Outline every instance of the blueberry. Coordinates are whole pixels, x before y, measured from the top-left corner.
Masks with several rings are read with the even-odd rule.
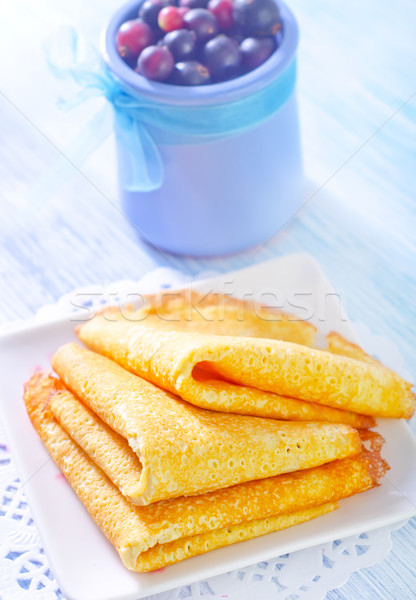
[[[239,74],[239,69],[242,57],[238,43],[234,40],[222,34],[207,42],[203,50],[203,62],[208,68],[213,78],[219,80],[235,77]]]
[[[234,0],[234,7],[233,14],[235,22],[242,26],[247,37],[253,36],[256,37],[275,35],[281,28],[281,23],[280,12],[278,7],[274,0]]]
[[[161,42],[164,45],[170,50],[176,62],[185,61],[193,58],[195,53],[196,39],[194,32],[184,29],[180,29],[166,34]]]
[[[210,83],[210,74],[208,69],[203,65],[197,61],[193,60],[180,62],[175,65],[170,82],[177,85],[192,86]]]
[[[142,75],[149,79],[157,81],[165,81],[172,73],[174,65],[174,60],[170,51],[165,47],[153,46],[149,46],[142,51],[137,62],[137,71]]]
[[[191,10],[185,14],[184,19],[186,27],[194,32],[198,41],[204,42],[214,37],[218,32],[218,22],[214,15],[207,10],[202,8],[198,8]]]
[[[255,69],[266,61],[273,53],[276,48],[276,40],[272,37],[268,37],[266,38],[246,38],[240,45],[244,66],[249,70]]]

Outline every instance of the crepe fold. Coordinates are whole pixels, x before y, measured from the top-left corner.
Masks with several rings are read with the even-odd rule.
[[[174,391],[196,406],[224,412],[294,421],[327,421],[333,423],[343,423],[359,429],[372,427],[375,423],[371,416],[357,414],[351,411],[331,407],[316,403],[267,392],[246,386],[236,385],[223,379],[218,379],[209,371],[198,369],[198,382],[194,382],[195,394],[190,389],[186,398],[180,390],[169,384],[167,378],[161,376],[161,369],[152,376],[152,368],[140,369],[142,376],[160,386]],[[143,331],[147,329],[135,325],[132,321],[124,319],[124,315],[117,309],[107,311],[87,324],[77,329],[79,337],[92,349],[111,358],[132,372],[139,373],[139,361],[132,360],[129,354],[128,345],[136,327]],[[110,323],[111,328],[101,327],[102,321]],[[100,329],[101,337],[95,338],[95,329]],[[122,343],[127,344],[125,349],[120,348]],[[150,326],[146,331],[153,332]],[[194,377],[196,372],[191,375],[191,381]],[[118,334],[124,336],[118,340]],[[152,339],[152,333],[148,334]],[[148,367],[152,367],[148,361]]]
[[[81,340],[92,349],[111,358],[131,371],[201,407],[219,410],[276,417],[276,414],[270,414],[274,397],[268,393],[280,396],[274,403],[283,402],[282,397],[307,401],[333,408],[371,416],[410,418],[415,410],[415,397],[411,391],[412,385],[376,361],[365,361],[289,342],[256,338],[233,337],[151,329],[123,320],[110,321],[103,313],[78,328],[77,332]]]
[[[56,393],[56,379],[37,372],[26,385],[24,398],[31,421],[49,452],[105,535],[115,547],[127,569],[142,572],[157,569],[192,556],[302,522],[334,509],[338,500],[373,487],[383,475],[387,466],[378,453],[383,439],[376,434],[369,433],[365,438],[370,447],[354,457],[339,460],[307,470],[246,483],[200,496],[175,499],[156,503],[149,506],[135,506],[128,502],[103,472],[72,439],[55,419],[50,409],[50,403]]]
[[[62,398],[53,402],[56,414],[71,435],[98,464],[103,465],[98,458],[107,441],[96,438],[97,428],[93,413],[128,442],[140,461],[137,482],[130,481],[125,492],[131,500],[143,504],[186,495],[198,494],[248,481],[315,466],[336,459],[354,455],[361,449],[359,433],[345,424],[281,422],[276,420],[221,413],[200,409],[132,374],[107,358],[73,344],[67,344],[58,350],[52,360],[53,367],[72,394],[64,390],[58,391]],[[86,412],[74,396],[79,398],[91,411]],[[127,462],[122,469],[129,470]]]
[[[307,321],[278,309],[248,299],[242,300],[223,294],[211,292],[206,294],[200,294],[188,289],[176,291],[165,291],[159,294],[145,296],[146,304],[137,310],[112,308],[105,310],[111,319],[125,319],[148,327],[166,330],[184,331],[222,335],[266,338],[277,339],[312,346],[317,329]]]
[[[135,498],[128,495],[125,490],[134,489],[134,484],[139,481],[141,474],[141,465],[133,451],[123,438],[108,426],[94,413],[90,410],[78,399],[65,388],[59,380],[53,380],[55,392],[50,395],[49,404],[50,411],[62,427],[98,466],[105,472],[108,477],[120,490],[127,499],[135,503]],[[362,452],[362,443],[370,443],[369,450],[380,452],[382,445],[382,437],[372,432],[361,432],[359,452]],[[383,470],[383,461],[381,461],[381,470]],[[375,463],[373,458],[373,470],[375,467]]]

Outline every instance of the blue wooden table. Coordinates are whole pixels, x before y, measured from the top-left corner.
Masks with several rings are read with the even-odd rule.
[[[31,316],[41,305],[53,301],[78,286],[94,283],[104,284],[123,278],[135,279],[158,266],[169,266],[194,275],[204,270],[229,271],[294,251],[306,251],[317,259],[342,298],[342,304],[352,320],[360,321],[398,344],[408,371],[416,375],[416,195],[416,47],[415,41],[416,5],[412,0],[384,3],[374,0],[352,0],[348,2],[293,0],[290,4],[299,21],[301,32],[298,88],[305,167],[311,186],[304,206],[287,227],[262,247],[234,256],[207,260],[169,256],[141,243],[117,205],[116,176],[111,138],[82,165],[73,143],[103,103],[99,98],[86,102],[67,114],[56,109],[56,97],[75,92],[70,83],[55,80],[46,68],[41,41],[61,22],[71,23],[95,44],[102,25],[120,3],[116,0],[96,2],[37,0],[22,0],[18,3],[0,5],[0,196],[1,200],[0,322]],[[354,574],[344,586],[328,594],[328,599],[390,598],[416,598],[416,520],[393,535],[394,549],[382,563]],[[62,159],[62,150],[71,161]]]

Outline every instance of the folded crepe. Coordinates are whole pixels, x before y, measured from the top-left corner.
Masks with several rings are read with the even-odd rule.
[[[204,391],[192,397],[188,395],[185,399],[199,407],[225,412],[294,421],[327,421],[333,423],[343,423],[359,429],[369,428],[376,424],[371,416],[361,415],[351,411],[331,407],[313,402],[301,400],[244,386],[239,386],[221,379],[213,377],[211,373],[200,368],[191,375],[197,375],[199,388],[203,378]],[[136,327],[135,322],[130,320],[130,316],[117,308],[103,313],[84,326],[77,328],[77,332],[82,341],[88,346],[102,354],[108,356],[126,368],[138,374],[137,364],[133,367],[131,361],[127,359],[128,351],[123,351],[117,346],[118,342],[114,344],[108,339],[106,344],[101,338],[105,335],[112,335],[123,329],[123,337],[119,343],[129,343],[128,339]],[[166,387],[159,375],[152,377],[151,371],[144,369],[140,374],[147,379],[167,389],[174,389]],[[113,326],[108,332],[105,327],[101,327],[101,319]],[[94,339],[94,333],[98,326],[101,331],[101,337]],[[154,330],[149,326],[148,331]]]
[[[327,350],[328,351],[334,354],[346,356],[358,360],[366,362],[370,364],[382,365],[381,363],[367,353],[359,346],[347,340],[337,332],[330,332],[326,337],[328,345]]]
[[[110,309],[112,319],[123,318],[148,327],[166,330],[185,331],[223,335],[268,338],[284,340],[306,345],[313,346],[316,328],[309,322],[275,308],[254,301],[242,300],[219,293],[198,294],[188,289],[176,291],[165,291],[160,294],[145,296],[146,304],[138,310],[126,309]]]
[[[102,312],[108,320],[125,320],[148,327],[170,331],[181,331],[240,337],[254,337],[287,341],[317,348],[315,342],[316,328],[307,321],[276,308],[252,301],[239,299],[228,295],[215,292],[204,294],[197,293],[189,289],[163,291],[157,294],[143,296],[146,304],[138,309],[128,306],[123,308],[117,307],[107,307]],[[346,356],[367,362],[378,362],[357,345],[350,342],[335,331],[327,335],[328,351],[332,353]]]
[[[209,411],[198,408],[132,374],[106,358],[74,344],[66,344],[57,351],[52,360],[53,367],[72,394],[62,388],[55,391],[61,396],[59,409],[58,401],[54,401],[56,413],[72,436],[94,460],[98,456],[97,443],[88,443],[88,432],[96,428],[92,420],[94,413],[128,442],[140,460],[140,475],[129,489],[128,498],[140,504],[147,504],[158,500],[202,493],[248,481],[315,466],[336,459],[354,455],[360,450],[360,438],[357,431],[344,424],[287,422]],[[85,411],[74,395],[90,408],[90,412]]]
[[[245,483],[229,488],[195,497],[181,498],[156,503],[149,506],[135,506],[128,502],[104,473],[71,438],[55,419],[50,409],[50,402],[56,391],[55,379],[37,372],[25,386],[25,401],[30,419],[49,452],[105,535],[117,550],[125,566],[129,569],[143,572],[157,569],[216,548],[285,528],[333,510],[338,500],[376,486],[388,467],[379,454],[382,438],[376,434],[364,435],[365,446],[360,454],[303,471]],[[120,449],[114,449],[116,456]]]
[[[111,321],[102,313],[78,328],[77,332],[81,340],[92,349],[112,359],[131,371],[203,408],[269,416],[274,397],[267,396],[265,392],[371,416],[410,418],[415,410],[415,397],[411,391],[412,385],[376,361],[364,361],[293,343],[267,339],[220,336],[184,332],[150,329],[123,319]]]

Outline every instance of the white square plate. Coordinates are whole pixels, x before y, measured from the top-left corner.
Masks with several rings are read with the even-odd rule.
[[[108,542],[50,458],[29,421],[22,398],[23,385],[36,367],[49,368],[50,358],[59,345],[74,339],[74,314],[49,323],[25,325],[0,337],[0,362],[3,372],[0,402],[1,413],[13,456],[18,468],[21,480],[51,565],[63,592],[68,600],[111,600],[136,599],[174,588],[287,553],[376,528],[408,518],[416,514],[416,443],[405,422],[379,419],[377,430],[387,439],[383,454],[391,467],[381,486],[357,496],[341,501],[339,510],[322,517],[286,530],[217,550],[150,574],[134,574],[125,569],[112,545]],[[242,297],[256,298],[310,319],[323,334],[335,329],[353,341],[357,340],[341,308],[339,296],[334,293],[318,265],[307,255],[292,255],[196,284],[192,288],[205,291],[216,290]]]

